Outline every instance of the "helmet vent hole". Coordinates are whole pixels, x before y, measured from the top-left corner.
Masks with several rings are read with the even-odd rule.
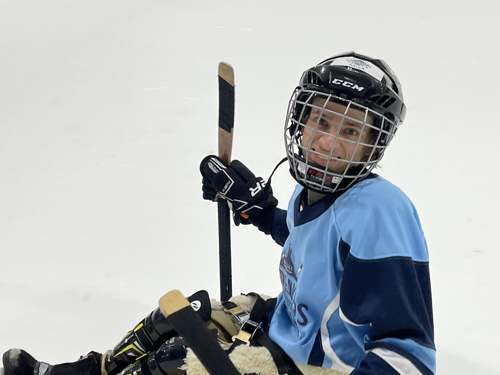
[[[307,80],[310,84],[322,86],[323,84],[323,82],[321,78],[317,73],[313,72],[308,72]]]
[[[379,95],[375,95],[371,97],[371,100],[375,103],[385,108],[387,108],[391,106],[396,100],[395,98],[390,97],[386,95],[381,96]]]
[[[388,100],[385,100],[384,104],[382,105],[386,108],[390,107],[396,100],[395,98],[390,98],[389,96]]]

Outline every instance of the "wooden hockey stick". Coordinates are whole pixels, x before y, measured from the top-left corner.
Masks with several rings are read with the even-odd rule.
[[[185,339],[188,345],[203,365],[211,375],[241,375],[230,360],[227,354],[220,346],[215,336],[208,329],[199,315],[194,311],[189,302],[178,290],[173,290],[163,296],[159,302],[159,306],[162,313],[174,327],[181,337]]]
[[[231,162],[232,143],[233,137],[235,97],[234,92],[234,71],[231,65],[221,61],[218,67],[219,87],[219,120],[218,129],[219,157],[227,164]],[[231,254],[230,222],[231,220],[230,211],[226,201],[221,199],[218,202],[218,222],[219,244],[220,293],[222,302],[228,301],[232,294]]]

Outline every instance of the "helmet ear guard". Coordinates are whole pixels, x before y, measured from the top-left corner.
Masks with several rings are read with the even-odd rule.
[[[298,182],[307,188],[323,193],[332,193],[345,190],[368,175],[382,157],[397,129],[404,119],[406,110],[402,97],[401,86],[398,79],[385,62],[352,53],[328,59],[303,73],[299,85],[294,91],[289,103],[285,127],[285,141],[291,174]],[[367,149],[362,159],[354,158],[354,152],[343,159],[334,156],[333,150],[337,142],[344,142],[342,137],[338,132],[329,154],[323,154],[311,147],[311,143],[302,145],[305,127],[313,108],[321,113],[320,117],[335,114],[340,122],[339,130],[344,122],[355,121],[363,125],[357,142],[349,141],[356,144],[355,151],[361,146]],[[344,113],[332,111],[326,108],[329,102],[339,104],[345,109]],[[364,114],[363,121],[346,116],[351,109]],[[318,119],[315,126],[306,126],[314,134],[327,134],[318,129]],[[314,162],[318,158],[311,155],[320,155],[321,160],[329,160],[324,167]],[[330,167],[343,161],[347,167],[343,171]],[[362,131],[370,131],[370,139],[360,142]],[[319,105],[315,99],[322,99]]]

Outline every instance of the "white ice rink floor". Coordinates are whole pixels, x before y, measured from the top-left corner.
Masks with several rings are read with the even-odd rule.
[[[497,337],[500,330],[498,216],[499,104],[500,71],[498,0],[480,0],[459,5],[451,0],[409,2],[390,0],[348,2],[324,1],[252,1],[96,0],[0,1],[0,352],[20,346],[46,362],[72,361],[92,350],[103,351],[112,347],[121,337],[157,305],[158,298],[174,287],[188,294],[202,288],[218,296],[216,206],[202,200],[198,164],[205,155],[217,152],[217,62],[228,61],[236,71],[236,119],[233,157],[243,161],[258,174],[266,177],[284,155],[283,128],[288,100],[303,70],[334,54],[351,50],[386,60],[397,73],[403,85],[409,113],[377,172],[402,188],[416,204],[430,248],[439,375],[500,374]],[[234,292],[256,291],[276,296],[280,289],[278,270],[280,247],[251,227],[232,228]],[[284,208],[295,184],[284,166],[273,176],[273,189]]]

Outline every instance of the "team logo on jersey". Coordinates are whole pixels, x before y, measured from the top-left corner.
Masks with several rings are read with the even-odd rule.
[[[282,253],[282,255],[280,261],[280,266],[284,268],[287,274],[289,275],[297,281],[297,277],[292,259],[292,252],[291,245],[287,254]]]
[[[282,285],[284,298],[288,314],[294,324],[303,326],[307,324],[308,320],[306,312],[308,310],[308,306],[302,303],[297,304],[296,300],[297,276],[301,271],[303,267],[301,263],[296,272],[292,256],[292,249],[290,245],[287,254],[284,249],[280,261],[280,277]]]

